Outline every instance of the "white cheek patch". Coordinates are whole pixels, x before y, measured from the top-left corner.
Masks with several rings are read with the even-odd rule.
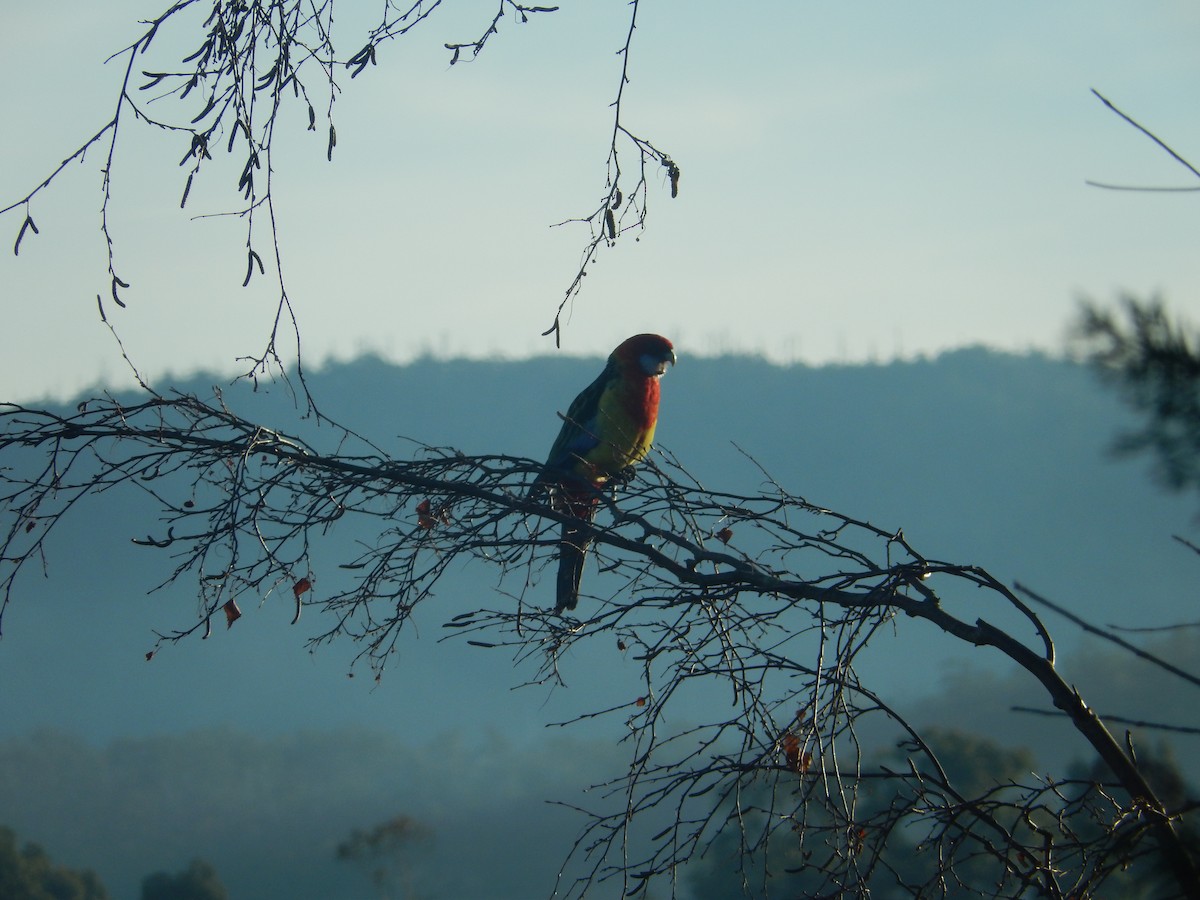
[[[658,357],[645,354],[639,358],[640,365],[644,373],[649,376],[660,376],[666,373],[667,365],[667,361]]]

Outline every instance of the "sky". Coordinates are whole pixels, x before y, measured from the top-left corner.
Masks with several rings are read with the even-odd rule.
[[[1079,299],[1161,295],[1183,318],[1200,323],[1200,256],[1194,249],[1200,194],[1113,192],[1085,183],[1192,186],[1197,179],[1094,98],[1093,87],[1200,166],[1200,56],[1195,53],[1200,11],[1192,2],[820,3],[797,0],[748,4],[641,0],[623,103],[624,123],[676,159],[682,173],[677,199],[661,172],[651,172],[647,227],[602,250],[580,294],[568,307],[561,352],[543,336],[580,262],[588,226],[555,224],[592,212],[605,192],[605,165],[630,7],[622,0],[571,1],[520,26],[509,14],[478,60],[451,66],[444,43],[474,39],[496,13],[496,0],[447,0],[421,28],[379,48],[376,65],[354,80],[338,74],[337,149],[327,163],[325,123],[309,134],[298,110],[280,120],[273,162],[281,258],[308,366],[373,351],[397,362],[423,355],[517,358],[556,352],[602,356],[627,335],[653,329],[674,338],[682,356],[742,351],[813,364],[910,358],[969,344],[1059,352]],[[216,160],[181,210],[183,138],[131,120],[123,123],[112,172],[111,229],[126,309],[105,306],[130,358],[157,387],[199,369],[231,374],[266,343],[279,289],[270,269],[245,289],[245,222],[223,214],[239,208],[235,160]],[[29,210],[40,229],[11,254],[25,208],[0,216],[1,387],[6,401],[66,395],[101,384],[127,387],[132,376],[97,312],[96,294],[109,295],[99,204],[104,152],[94,150],[36,197]],[[1,0],[0,208],[20,199],[112,115],[124,60],[103,61],[137,37],[163,0],[32,4]],[[171,68],[199,42],[183,28],[163,32],[154,66]],[[360,6],[338,6],[335,36],[349,56],[361,43]],[[260,231],[254,244],[270,266],[269,240]]]

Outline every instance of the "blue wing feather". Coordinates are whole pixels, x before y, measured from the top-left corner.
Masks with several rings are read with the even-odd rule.
[[[563,471],[573,471],[581,457],[599,445],[600,441],[596,433],[601,399],[614,374],[611,366],[607,366],[597,379],[581,392],[570,405],[561,429],[552,447],[546,462],[547,468]]]

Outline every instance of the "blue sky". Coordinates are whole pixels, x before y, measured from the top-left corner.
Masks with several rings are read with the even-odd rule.
[[[1188,173],[1101,105],[1088,91],[1095,88],[1200,164],[1200,57],[1195,52],[1200,14],[1194,4],[781,2],[742,4],[642,0],[626,97],[626,124],[675,157],[683,171],[679,199],[670,200],[662,177],[652,184],[648,228],[602,252],[567,320],[564,352],[602,355],[627,334],[654,329],[673,337],[684,355],[737,350],[814,363],[913,356],[971,343],[1058,350],[1078,298],[1161,292],[1177,312],[1200,323],[1200,256],[1194,249],[1200,194],[1121,194],[1086,186],[1085,181],[1187,186]],[[342,75],[334,163],[325,162],[325,135],[306,133],[299,116],[282,123],[275,158],[282,255],[309,365],[372,350],[399,361],[420,354],[520,357],[554,350],[544,331],[579,262],[587,227],[551,225],[593,210],[604,191],[604,166],[628,10],[623,0],[572,1],[519,27],[509,15],[479,61],[451,67],[443,43],[474,38],[496,10],[495,0],[448,2],[424,27],[379,49],[378,65],[353,82]],[[235,372],[237,357],[260,351],[274,311],[275,285],[263,277],[244,290],[245,236],[238,219],[193,217],[237,208],[227,163],[195,188],[182,211],[181,140],[129,122],[114,169],[113,229],[128,309],[107,309],[134,360],[155,381],[201,368]],[[31,210],[42,234],[27,237],[20,257],[0,253],[0,381],[7,399],[69,393],[97,382],[128,384],[124,363],[96,313],[95,294],[107,291],[99,218],[101,153],[93,153],[37,198]],[[135,21],[160,11],[162,2],[71,3],[52,7],[0,0],[6,26],[0,38],[1,206],[19,198],[110,116],[121,71],[102,60],[141,32]],[[161,65],[190,52],[195,42],[165,35]],[[338,11],[347,54],[356,46],[354,7]],[[0,221],[7,248],[21,222],[12,212]]]

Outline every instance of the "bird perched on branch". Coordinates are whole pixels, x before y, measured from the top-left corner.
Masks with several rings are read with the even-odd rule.
[[[543,469],[533,484],[532,497],[550,491],[554,508],[590,525],[594,517],[602,488],[611,481],[627,476],[627,470],[647,456],[655,433],[660,395],[659,379],[676,359],[672,342],[657,334],[639,334],[625,340],[612,352],[601,375],[572,401]],[[564,522],[559,545],[556,613],[576,608],[581,576],[591,537],[575,523]]]

